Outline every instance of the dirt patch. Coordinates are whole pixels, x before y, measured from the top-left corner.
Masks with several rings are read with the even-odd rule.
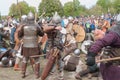
[[[41,80],[39,79],[35,79],[35,76],[32,68],[30,64],[29,64],[27,68],[26,74],[27,74],[26,78],[24,79],[21,78],[21,71],[15,71],[14,72],[13,67],[9,68],[0,68],[0,80]],[[74,78],[75,72],[72,72],[64,71],[64,80],[77,80]],[[47,61],[47,60],[43,58],[42,57],[40,61],[41,63],[40,71],[41,69],[40,74],[41,74],[44,67]],[[49,75],[46,80],[59,80],[57,78],[59,74],[55,73],[53,74],[55,75]],[[103,80],[101,79],[96,78],[98,77],[91,78],[93,79],[89,79],[86,77],[84,77],[83,80]]]

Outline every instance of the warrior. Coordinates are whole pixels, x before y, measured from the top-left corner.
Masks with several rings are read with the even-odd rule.
[[[20,42],[16,39],[17,37],[16,38],[17,33],[16,35],[17,32],[16,31],[14,36],[15,38],[15,42],[16,44],[15,45],[13,54],[17,54],[15,55],[16,57],[16,61],[15,62],[14,69],[15,71],[19,71],[20,69],[19,64],[22,59],[21,51],[22,43],[22,39],[19,38]],[[27,22],[27,15],[22,15],[21,18],[21,23],[17,26],[25,25]],[[18,29],[22,27],[17,27],[18,30],[20,30]]]
[[[73,17],[69,16],[68,19],[68,25],[67,23],[66,28],[67,32],[68,32],[73,34],[72,27],[73,29],[73,19],[74,21]]]
[[[50,51],[49,52],[48,62],[47,63],[42,73],[41,78],[43,80],[45,80],[48,75],[48,74],[51,72],[49,71],[54,72],[54,66],[56,62],[58,65],[58,70],[60,74],[60,76],[59,74],[60,78],[63,78],[63,73],[62,75],[63,71],[63,67],[62,54],[63,49],[62,36],[61,29],[62,29],[60,25],[61,19],[61,18],[56,12],[54,16],[53,14],[52,23],[54,23],[47,27],[52,29],[50,30],[47,32],[46,31],[48,38],[48,43],[49,47],[48,45]],[[44,26],[43,28],[45,28]]]
[[[19,41],[19,38],[17,37],[22,37],[23,41],[23,45],[22,50],[21,52],[23,56],[22,67],[22,78],[25,78],[26,77],[25,72],[26,74],[27,63],[31,56],[38,55],[40,55],[40,50],[38,44],[38,38],[39,36],[43,36],[44,34],[43,30],[41,29],[42,28],[37,25],[37,23],[36,25],[34,21],[35,19],[35,18],[32,12],[28,12],[30,13],[27,15],[27,23],[25,25],[19,26],[22,28],[18,29],[17,28],[16,35],[16,40]],[[40,69],[39,71],[40,68],[39,57],[35,57],[33,58],[35,62],[35,66],[34,70],[35,72],[36,78],[39,78],[39,73]]]
[[[78,72],[82,70],[84,68],[82,67],[86,65],[84,64],[83,63],[80,59],[80,52],[81,54],[80,49],[75,49],[74,52],[66,56],[64,59],[65,64],[64,69],[70,71],[74,71]]]
[[[88,66],[92,66],[96,65],[96,63],[95,58],[103,47],[107,47],[108,46],[112,48],[108,50],[111,50],[106,54],[108,54],[108,58],[112,59],[113,58],[119,57],[120,55],[119,51],[120,53],[120,13],[118,16],[116,25],[110,28],[107,32],[104,37],[96,41],[95,42],[89,49],[88,52],[87,56],[87,60],[86,61]],[[120,71],[120,66],[119,68],[120,63],[119,60],[116,60],[114,61],[101,62],[100,65],[100,70],[103,80],[120,80],[120,75],[119,77]],[[93,69],[90,69],[90,73],[92,70]]]
[[[8,32],[9,31],[4,31],[3,26],[0,26],[0,48],[8,48],[8,47],[4,39],[2,38],[7,38]]]
[[[106,18],[104,21],[103,19],[102,31],[106,32],[110,27],[110,24],[108,20]]]

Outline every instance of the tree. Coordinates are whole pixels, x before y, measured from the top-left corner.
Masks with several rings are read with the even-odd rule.
[[[80,17],[82,15],[89,15],[88,10],[85,6],[81,5],[80,5],[79,9],[79,13]]]
[[[103,13],[107,13],[112,4],[111,0],[98,0],[97,3],[97,5],[102,7],[102,11]]]
[[[37,11],[35,7],[31,6],[29,7],[29,11],[33,12],[31,13],[36,13]]]
[[[120,13],[120,0],[113,0],[113,6],[115,10],[115,13]]]
[[[69,2],[65,3],[63,8],[64,10],[64,15],[67,16],[73,16],[74,14],[74,9],[73,2]]]
[[[104,12],[102,12],[102,7],[98,5],[93,6],[90,10],[89,8],[89,14],[92,15],[100,15]]]
[[[73,12],[74,10],[74,15],[77,16],[79,15],[80,9],[79,11],[80,7],[80,3],[79,0],[73,0],[73,6],[74,8]]]
[[[17,6],[18,6],[20,16],[26,14],[27,15],[30,10],[29,11],[29,7],[28,4],[24,1],[20,2],[19,2]]]
[[[1,16],[1,11],[0,14],[0,21],[2,17]]]
[[[79,0],[73,0],[73,3],[72,1],[65,3],[63,8],[64,10],[64,15],[69,16],[74,16],[87,15],[88,14],[87,11],[86,7],[81,5],[80,4]]]
[[[17,15],[18,17],[19,13],[17,5],[13,3],[9,9],[9,15]]]
[[[20,1],[22,2],[18,2],[18,4],[14,4],[14,3],[10,6],[9,11],[9,15],[13,15],[18,18],[23,15],[27,15],[31,10],[34,14],[36,12],[36,8],[28,5],[25,1]]]
[[[39,15],[41,15],[44,11],[46,13],[45,16],[49,16],[49,17],[53,16],[53,14],[56,10],[58,13],[58,14],[62,16],[63,14],[63,8],[61,2],[58,0],[42,0],[42,1],[39,5],[38,10],[39,8],[38,12],[39,10]]]

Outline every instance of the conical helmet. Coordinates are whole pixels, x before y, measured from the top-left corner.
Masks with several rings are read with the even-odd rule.
[[[29,12],[27,16],[27,19],[30,20],[34,20],[35,18],[34,14],[31,12]]]
[[[53,14],[52,22],[56,24],[58,24],[62,21],[61,20],[60,14],[59,16],[57,12],[55,12],[54,16]]]

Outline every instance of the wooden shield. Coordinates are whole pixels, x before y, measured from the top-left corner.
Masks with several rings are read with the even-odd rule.
[[[45,33],[41,40],[42,43],[41,48],[43,50],[44,50],[46,43],[48,39],[47,34]]]
[[[73,31],[77,33],[76,37],[75,35],[76,42],[82,42],[85,38],[85,34],[86,36],[85,31],[83,27],[78,25],[79,24],[74,24],[73,27]]]
[[[52,68],[56,61],[57,57],[59,53],[59,49],[55,48],[51,50],[50,53],[50,57],[49,55],[48,61],[46,65],[43,70],[41,77],[41,80],[46,80],[47,77]]]

